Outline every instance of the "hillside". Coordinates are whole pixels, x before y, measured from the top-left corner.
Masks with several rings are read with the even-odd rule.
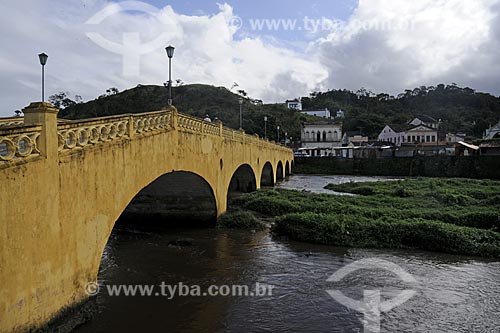
[[[500,117],[500,98],[488,94],[477,92],[469,88],[461,88],[453,84],[446,86],[441,84],[435,87],[422,87],[408,90],[397,96],[382,94],[375,95],[363,89],[356,92],[345,90],[333,90],[326,92],[314,92],[308,97],[301,97],[304,110],[329,108],[332,112],[340,109],[345,110],[344,131],[360,131],[371,138],[375,138],[386,124],[404,124],[414,116],[426,115],[442,121],[439,129],[444,131],[461,132],[481,139],[484,130],[492,124],[496,124]],[[160,110],[166,106],[167,98],[167,88],[160,86],[138,86],[122,92],[113,91],[87,103],[71,103],[60,112],[60,117],[68,119],[79,119],[129,113],[137,113]],[[227,127],[239,128],[239,96],[225,88],[198,84],[173,87],[173,102],[180,112],[203,118],[207,114],[213,119],[217,116]],[[269,139],[276,140],[277,135],[276,126],[281,126],[280,138],[283,139],[285,131],[295,140],[300,137],[301,122],[311,119],[289,109],[282,104],[256,104],[249,98],[245,98],[243,106],[243,126],[246,132],[264,137],[264,116],[268,116],[267,135]]]
[[[387,94],[380,94],[376,95],[362,89],[355,93],[347,90],[332,90],[324,93],[320,92],[314,92],[308,97],[302,97],[303,109],[329,108],[331,111],[341,109],[346,111],[346,116],[343,130],[360,131],[373,138],[377,136],[386,124],[403,124],[415,116],[426,115],[442,121],[440,127],[443,131],[462,132],[470,136],[481,137],[484,130],[492,124],[496,124],[500,117],[500,98],[487,94],[477,92],[470,88],[461,88],[453,84],[449,85],[440,84],[435,87],[421,87],[406,91],[395,97]]]
[[[80,119],[107,116],[128,113],[139,113],[160,110],[166,106],[168,97],[166,88],[159,86],[139,86],[128,90],[108,96],[104,96],[88,102],[71,105],[60,112],[59,116],[66,119]],[[203,118],[207,114],[213,119],[217,118],[223,121],[224,125],[235,129],[239,128],[239,95],[233,93],[225,88],[198,84],[173,87],[173,103],[180,112]],[[286,131],[289,137],[298,138],[300,134],[301,115],[294,111],[288,109],[283,105],[277,104],[255,105],[247,97],[243,104],[243,127],[248,134],[257,134],[264,138],[264,116],[268,116],[267,129],[267,137],[274,141],[277,136],[277,124],[282,128],[280,136],[282,140]]]

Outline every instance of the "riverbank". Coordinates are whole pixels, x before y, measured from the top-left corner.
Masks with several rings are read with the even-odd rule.
[[[333,191],[357,194],[357,196],[339,196],[283,190],[274,190],[252,193],[238,199],[236,203],[244,208],[276,217],[276,223],[272,231],[280,235],[285,235],[294,240],[320,244],[339,246],[377,248],[412,248],[447,253],[491,257],[500,257],[500,209],[497,204],[500,199],[500,183],[495,181],[481,181],[462,179],[409,179],[407,180],[378,182],[374,183],[347,183],[327,186]]]
[[[374,176],[415,177],[449,177],[464,178],[487,179],[500,179],[500,174],[497,169],[500,164],[500,156],[418,156],[414,157],[393,157],[374,159],[344,159],[331,157],[305,158],[295,158],[294,173],[299,174],[349,175]]]

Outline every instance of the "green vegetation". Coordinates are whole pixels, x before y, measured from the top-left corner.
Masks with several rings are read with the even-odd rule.
[[[356,92],[345,90],[331,90],[327,92],[313,92],[310,97],[301,98],[305,109],[328,108],[332,110],[342,109],[346,111],[346,116],[344,124],[344,130],[357,131],[361,129],[364,134],[375,138],[386,124],[404,124],[413,117],[422,114],[430,116],[437,120],[441,119],[440,130],[445,131],[466,133],[471,136],[482,137],[484,130],[492,124],[496,124],[500,116],[500,98],[484,93],[477,92],[469,87],[461,88],[454,84],[448,85],[441,84],[429,87],[423,86],[407,91],[396,96],[391,96],[385,93],[375,94],[362,88]]]
[[[368,183],[350,183],[326,186],[331,190],[358,194],[358,196],[339,196],[323,194],[313,194],[281,190],[266,191],[249,194],[239,199],[237,203],[245,208],[269,215],[277,217],[274,232],[287,235],[295,240],[340,246],[372,247],[381,248],[413,248],[459,254],[500,257],[500,183],[493,181],[484,181],[451,179],[412,179],[408,180]]]
[[[120,92],[113,88],[108,89],[106,93],[93,100],[86,103],[72,103],[67,101],[69,93],[63,93],[51,96],[60,107],[64,107],[58,115],[65,119],[81,119],[131,113],[140,113],[160,110],[166,107],[167,101],[167,89],[160,86],[140,85],[134,88]],[[213,119],[218,118],[227,126],[235,129],[239,128],[239,101],[240,95],[234,93],[223,87],[217,87],[206,85],[194,84],[173,87],[173,103],[177,108],[179,112],[202,118],[207,114]],[[248,134],[257,134],[263,138],[265,134],[264,116],[268,116],[267,127],[267,137],[271,140],[276,140],[277,135],[276,126],[280,125],[282,133],[279,138],[283,138],[285,131],[293,138],[300,138],[300,123],[307,118],[295,111],[289,109],[283,104],[263,104],[245,96],[243,106],[243,127]]]
[[[304,110],[329,108],[332,112],[342,108],[346,112],[343,131],[359,131],[373,138],[377,136],[386,124],[403,124],[415,116],[424,114],[442,121],[439,128],[443,131],[463,132],[476,137],[481,137],[484,130],[497,122],[500,116],[500,98],[488,94],[476,92],[472,89],[440,84],[435,87],[421,87],[406,91],[398,96],[391,96],[383,93],[376,95],[364,89],[355,92],[347,90],[330,90],[326,92],[314,92],[308,97],[302,97]],[[207,113],[213,120],[216,116],[226,125],[233,128],[239,128],[239,97],[244,96],[243,111],[243,126],[247,133],[264,136],[264,116],[268,116],[267,135],[272,140],[277,140],[276,126],[280,125],[282,130],[281,139],[285,131],[296,140],[300,137],[301,123],[318,118],[304,116],[295,111],[287,109],[284,104],[264,104],[259,100],[248,97],[244,91],[229,90],[225,88],[198,84],[173,86],[173,103],[180,112],[203,118]],[[167,89],[161,86],[139,85],[134,88],[120,92],[115,88],[111,88],[94,100],[82,104],[78,95],[72,100],[68,91],[50,96],[50,101],[62,109],[58,116],[67,119],[80,119],[130,113],[139,113],[159,110],[165,107],[167,102]]]
[[[233,229],[256,230],[265,230],[266,226],[263,222],[257,219],[252,213],[244,211],[237,211],[233,212],[230,212],[220,217],[217,223],[217,227],[224,229]]]

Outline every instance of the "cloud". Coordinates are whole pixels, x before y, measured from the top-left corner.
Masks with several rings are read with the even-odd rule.
[[[417,1],[395,0],[360,0],[359,5],[344,29],[335,32],[316,43],[322,64],[328,69],[329,75],[324,86],[357,89],[363,86],[376,91],[387,91],[394,93],[420,85],[434,85],[440,82],[448,83],[455,82],[460,85],[468,85],[498,94],[500,87],[499,63],[500,53],[499,15],[500,11],[498,0],[477,0],[473,1],[451,0],[421,0]]]
[[[496,94],[500,92],[500,0],[418,0],[361,0],[350,18],[333,31],[319,32],[316,37],[298,32],[293,42],[277,39],[279,33],[254,31],[251,35],[235,28],[233,7],[222,3],[215,15],[181,15],[171,6],[156,8],[147,5],[145,9],[111,11],[96,22],[88,21],[103,9],[114,3],[114,9],[138,5],[132,1],[115,3],[104,0],[24,0],[0,2],[0,12],[4,14],[0,24],[2,43],[0,54],[0,94],[2,101],[0,116],[6,116],[40,98],[40,67],[36,54],[45,51],[49,56],[46,71],[46,96],[62,91],[82,95],[84,99],[93,99],[111,86],[122,90],[141,84],[161,84],[168,80],[168,61],[164,48],[169,43],[176,47],[173,63],[173,79],[179,78],[188,83],[203,83],[229,87],[236,82],[253,97],[272,103],[306,95],[313,90],[333,88],[357,89],[363,87],[379,92],[397,93],[416,86],[453,82]],[[98,34],[105,43],[103,48],[94,42],[90,33]],[[112,44],[123,47],[122,55],[112,52]]]
[[[164,48],[169,43],[177,48],[173,60],[173,79],[179,78],[188,83],[203,83],[226,86],[236,82],[253,97],[262,98],[272,102],[306,94],[327,77],[327,72],[312,55],[299,54],[279,46],[275,46],[258,37],[238,39],[236,35],[237,30],[231,23],[233,8],[226,4],[219,5],[219,12],[214,15],[189,16],[179,14],[170,6],[156,9],[149,5],[134,2],[108,3],[103,0],[71,1],[60,1],[55,11],[51,0],[27,0],[22,3],[0,3],[0,11],[9,14],[9,19],[0,23],[1,30],[10,32],[3,36],[3,44],[10,47],[0,50],[0,87],[3,97],[3,107],[0,111],[0,116],[6,116],[40,98],[40,66],[36,55],[43,51],[49,55],[46,71],[47,96],[62,91],[82,95],[84,99],[93,99],[110,87],[116,87],[121,90],[141,84],[155,84],[160,85],[168,80],[168,60]],[[33,10],[27,11],[23,9],[32,6]]]

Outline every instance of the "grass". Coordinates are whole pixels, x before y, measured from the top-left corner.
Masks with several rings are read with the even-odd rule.
[[[265,230],[266,226],[263,222],[257,219],[252,213],[244,211],[237,211],[233,212],[230,212],[220,217],[217,223],[217,227],[224,229],[232,229],[255,230]]]
[[[268,215],[277,217],[274,231],[299,241],[344,246],[387,248],[413,248],[450,253],[494,257],[500,257],[500,182],[483,180],[441,179],[410,179],[406,180],[369,183],[349,183],[337,185],[328,185],[327,188],[339,192],[358,194],[358,196],[339,196],[323,194],[313,194],[282,190],[263,191],[250,194],[238,199],[237,205]]]

